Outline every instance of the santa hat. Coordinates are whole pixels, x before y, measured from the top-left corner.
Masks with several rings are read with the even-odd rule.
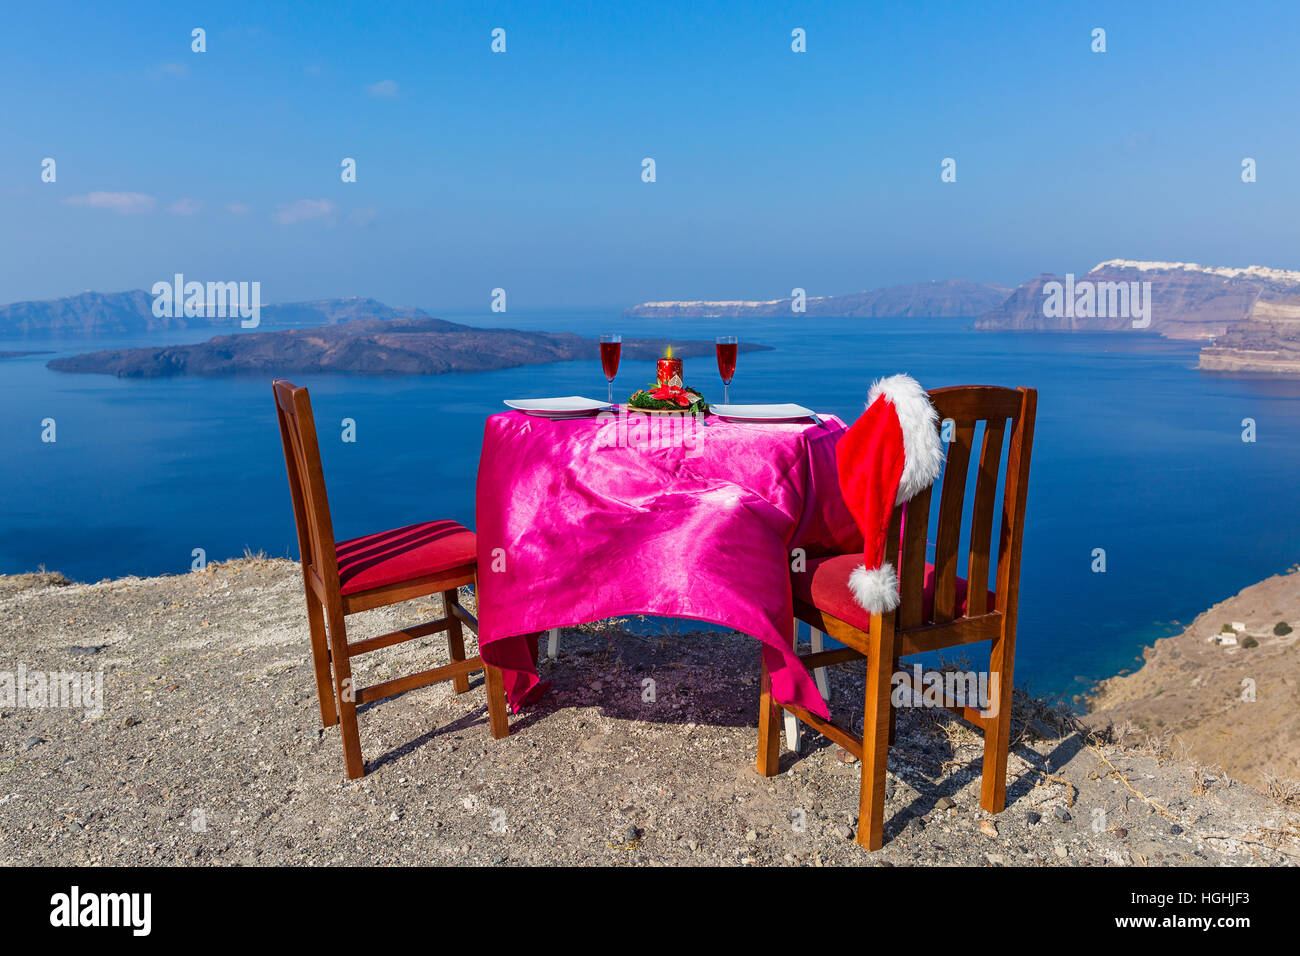
[[[930,486],[940,473],[944,453],[938,432],[938,414],[918,382],[904,373],[875,381],[870,390],[866,411],[846,432],[837,447],[837,463],[840,485],[847,505],[864,534],[864,564],[853,571],[848,584],[856,600],[871,613],[882,613],[893,610],[899,603],[899,582],[895,569],[884,561],[887,535],[894,508]]]

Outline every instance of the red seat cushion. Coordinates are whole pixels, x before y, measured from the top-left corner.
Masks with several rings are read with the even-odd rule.
[[[474,533],[451,519],[411,525],[338,543],[336,547],[341,594],[348,595],[441,572],[476,562],[476,539]]]
[[[857,602],[849,586],[849,579],[853,570],[864,563],[863,555],[855,553],[808,560],[806,571],[791,574],[794,599],[814,606],[823,612],[865,631],[870,627],[870,613]],[[935,570],[933,565],[926,563],[923,589],[923,620],[930,621],[933,612]],[[956,581],[956,617],[965,615],[967,582],[959,576]],[[988,607],[993,608],[993,592],[990,592]]]

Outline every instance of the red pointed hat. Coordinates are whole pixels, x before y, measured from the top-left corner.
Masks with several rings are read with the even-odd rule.
[[[904,373],[877,380],[870,389],[866,411],[846,432],[837,447],[837,467],[841,489],[850,510],[864,534],[864,563],[851,573],[849,585],[856,600],[871,613],[883,613],[897,608],[899,582],[895,569],[885,561],[886,540],[893,509],[934,483],[941,469],[944,454],[938,431],[938,413],[917,381]]]

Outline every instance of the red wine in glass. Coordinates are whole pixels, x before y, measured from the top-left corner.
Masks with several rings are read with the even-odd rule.
[[[621,334],[601,334],[600,339],[600,350],[602,367],[607,383],[609,404],[613,405],[612,383],[616,376],[619,366],[621,351]]]
[[[718,368],[724,387],[724,404],[729,404],[729,386],[733,380],[737,361],[738,347],[738,339],[734,336],[719,336],[716,340],[716,352]]]

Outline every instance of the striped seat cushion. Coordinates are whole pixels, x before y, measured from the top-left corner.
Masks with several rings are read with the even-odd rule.
[[[336,547],[341,594],[349,595],[438,573],[461,566],[474,564],[476,560],[476,539],[474,533],[451,519],[411,525],[338,543]]]

